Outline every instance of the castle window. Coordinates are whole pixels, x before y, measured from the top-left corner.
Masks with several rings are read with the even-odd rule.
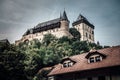
[[[37,36],[38,36],[37,32],[36,35]]]
[[[86,32],[86,37],[88,37],[88,34]]]
[[[91,39],[91,35],[89,35],[89,39]]]
[[[55,30],[58,31],[58,29]]]
[[[54,32],[55,32],[54,28],[53,31]]]
[[[94,34],[94,31],[92,31],[92,34]]]

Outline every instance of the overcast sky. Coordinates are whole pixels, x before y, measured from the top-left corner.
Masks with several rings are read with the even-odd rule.
[[[68,17],[70,21],[70,26],[71,28],[71,23],[76,20],[76,19],[80,13],[88,19],[95,27],[95,42],[99,41],[101,45],[109,45],[111,46],[120,45],[120,0],[0,0],[0,39],[8,38],[8,40],[12,43],[16,42],[14,41],[20,39],[26,30],[33,27],[39,23],[50,20],[56,18],[58,18],[60,15],[60,11],[61,13],[64,11],[64,7],[65,9]]]

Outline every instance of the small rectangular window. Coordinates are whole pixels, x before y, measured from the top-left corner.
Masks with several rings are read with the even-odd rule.
[[[72,62],[68,62],[68,67],[70,67],[74,64]]]
[[[89,35],[89,39],[91,39],[91,35]]]
[[[100,56],[96,56],[95,58],[96,62],[97,62],[101,61]]]
[[[94,63],[95,61],[94,62],[94,57],[92,57],[88,60],[90,60],[90,63]]]
[[[86,32],[86,37],[88,37],[88,34]]]
[[[94,34],[94,31],[92,31],[92,34]]]
[[[63,67],[68,67],[67,63],[65,63],[64,62]]]

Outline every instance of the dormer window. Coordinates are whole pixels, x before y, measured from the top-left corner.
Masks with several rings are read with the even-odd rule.
[[[61,61],[62,65],[63,68],[70,67],[74,65],[75,63],[75,61],[74,61],[69,58],[66,58]]]
[[[71,67],[73,64],[73,62],[69,61],[67,61],[63,63],[63,67]]]
[[[106,58],[106,55],[103,54],[97,51],[90,51],[86,56],[87,60],[88,58],[88,63],[100,62],[101,61],[105,58]]]
[[[88,59],[88,62],[91,63],[102,61],[102,57],[98,55],[94,56],[93,56]]]

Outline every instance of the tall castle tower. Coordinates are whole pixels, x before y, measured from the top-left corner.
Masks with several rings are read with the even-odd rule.
[[[94,25],[91,24],[85,17],[80,14],[75,22],[72,23],[72,26],[77,29],[80,33],[81,35],[81,39],[79,40],[83,41],[87,41],[93,43],[94,43]]]
[[[65,36],[69,37],[70,39],[72,36],[69,32],[69,20],[68,20],[66,12],[64,11],[62,15],[60,15],[60,17],[46,22],[40,23],[33,28],[28,29],[24,34],[21,39],[16,41],[15,43],[18,44],[21,42],[28,41],[30,41],[34,39],[39,39],[37,40],[42,41],[44,37],[44,35],[49,33],[57,37],[58,38]]]

